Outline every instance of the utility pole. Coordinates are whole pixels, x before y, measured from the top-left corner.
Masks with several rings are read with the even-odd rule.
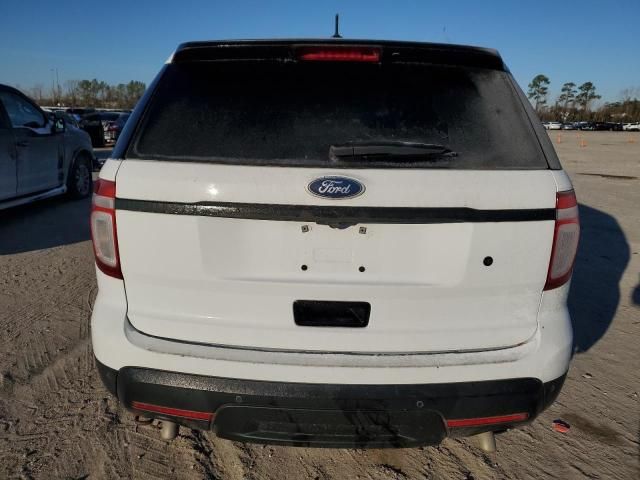
[[[56,75],[56,90],[58,98],[59,101],[60,99],[61,94],[60,87],[58,73],[58,69],[57,68],[55,69]],[[56,105],[57,107],[57,104]]]
[[[54,106],[56,102],[56,95],[54,81],[54,69],[52,68],[50,69],[52,81],[52,91],[51,89],[52,95],[52,99]]]

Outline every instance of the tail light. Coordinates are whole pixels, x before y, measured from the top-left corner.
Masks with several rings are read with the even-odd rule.
[[[358,62],[369,62],[376,63],[380,61],[381,55],[381,51],[379,47],[338,46],[305,46],[296,48],[296,56],[298,60],[311,61]]]
[[[573,190],[557,193],[556,208],[556,217],[553,242],[547,278],[544,290],[550,290],[558,287],[564,284],[570,279],[574,266],[578,245],[580,230],[578,208],[575,194]]]
[[[112,277],[122,279],[118,248],[115,209],[115,198],[116,186],[115,182],[100,179],[96,182],[96,186],[92,202],[92,208],[90,220],[92,241],[97,267],[104,273]]]

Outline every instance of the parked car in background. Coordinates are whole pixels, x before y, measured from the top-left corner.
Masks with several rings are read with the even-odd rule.
[[[86,197],[92,193],[92,168],[95,160],[90,139],[87,133],[66,123],[63,117],[54,112],[45,112],[33,101],[16,89],[5,85],[0,85],[0,209],[27,203],[65,193],[77,198]]]
[[[77,122],[79,122],[83,115],[86,115],[90,113],[93,113],[97,110],[94,108],[75,108],[71,107],[73,108],[66,108],[65,111],[76,119]]]
[[[121,113],[116,120],[108,122],[105,131],[105,141],[108,143],[115,143],[119,137],[121,132],[125,125],[131,114],[132,113]]]
[[[623,130],[626,131],[640,131],[640,122],[636,122],[634,123],[625,123],[623,126]]]
[[[102,381],[128,410],[162,420],[162,437],[175,438],[179,424],[215,432],[220,437],[239,441],[323,447],[405,447],[439,443],[447,436],[475,436],[490,451],[494,433],[532,421],[558,397],[573,353],[572,328],[567,296],[579,235],[578,207],[572,186],[538,117],[496,51],[470,47],[407,42],[320,40],[192,42],[179,47],[134,111],[111,156],[100,172],[90,219],[99,289],[90,321],[93,349]]]
[[[593,129],[597,131],[621,131],[623,130],[622,125],[621,123],[607,122],[595,122],[593,126]]]
[[[595,130],[595,123],[586,121],[582,121],[577,123],[577,128],[582,131],[591,131]]]
[[[72,126],[76,128],[80,128],[79,123],[74,115],[70,114],[66,110],[60,109],[43,108],[44,111],[54,115],[56,117],[64,119],[67,126]]]
[[[545,127],[549,130],[560,130],[562,127],[562,123],[556,121],[552,121],[547,123],[547,127]]]
[[[109,123],[117,120],[120,115],[120,112],[94,112],[82,116],[79,122],[81,128],[87,132],[91,136],[92,145],[95,147],[104,147],[106,142],[106,137],[105,135],[107,127]]]
[[[563,123],[561,127],[563,131],[564,130],[574,130],[575,128],[573,123]]]
[[[56,116],[61,117],[64,119],[67,125],[70,125],[78,129],[80,129],[79,123],[75,116],[66,112],[55,112]]]

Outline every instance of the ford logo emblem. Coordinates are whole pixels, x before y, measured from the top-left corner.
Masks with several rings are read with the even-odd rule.
[[[331,199],[346,199],[356,197],[364,193],[365,189],[364,185],[355,179],[341,176],[324,176],[316,179],[310,182],[307,187],[308,191],[313,195],[324,198]]]

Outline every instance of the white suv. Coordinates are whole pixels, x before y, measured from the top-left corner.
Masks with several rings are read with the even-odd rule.
[[[174,437],[178,424],[215,431],[220,437],[243,441],[312,446],[395,447],[436,444],[449,435],[477,435],[489,449],[497,432],[532,420],[558,396],[572,352],[572,331],[566,300],[579,234],[578,209],[572,187],[539,120],[495,50],[419,43],[330,40],[189,42],[179,47],[140,101],[100,173],[91,219],[99,289],[92,317],[92,345],[104,383],[130,411],[163,420],[163,437]]]

